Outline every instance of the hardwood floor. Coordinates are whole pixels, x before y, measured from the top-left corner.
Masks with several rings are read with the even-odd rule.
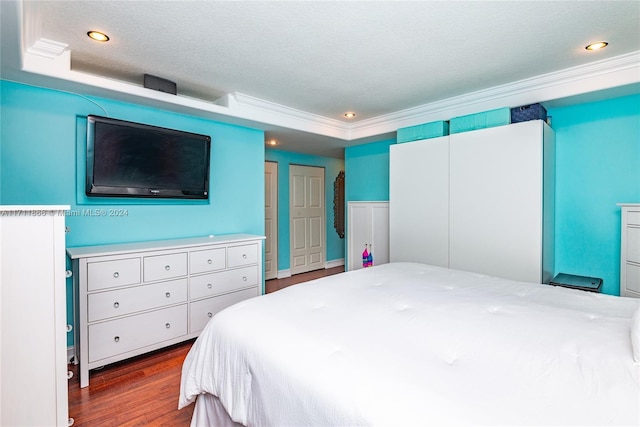
[[[193,404],[181,410],[177,410],[182,364],[194,340],[190,340],[183,343],[107,366],[100,370],[91,370],[90,385],[80,389],[77,365],[68,365],[75,374],[69,382],[69,416],[75,419],[74,426],[102,426],[106,427],[135,426],[189,426],[193,408]],[[282,279],[269,280],[265,282],[265,293],[271,293],[295,284],[343,272],[344,266],[305,273]]]

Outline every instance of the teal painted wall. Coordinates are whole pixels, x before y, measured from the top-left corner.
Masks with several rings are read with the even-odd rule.
[[[278,271],[290,269],[290,243],[289,220],[289,164],[321,167],[325,169],[326,221],[326,262],[344,259],[344,240],[339,237],[334,228],[333,195],[334,182],[339,172],[344,170],[344,160],[338,159],[308,155],[272,149],[266,149],[265,160],[276,162],[278,167]]]
[[[395,139],[354,146],[345,149],[345,196],[347,201],[389,201],[389,146],[395,143]]]
[[[603,101],[551,109],[548,111],[556,134],[556,160],[555,271],[604,278],[603,293],[619,295],[620,261],[620,209],[616,204],[620,202],[640,202],[640,96],[635,95]],[[345,154],[347,200],[388,200],[388,146],[395,141],[390,141],[347,148]]]
[[[71,231],[67,234],[67,246],[79,246],[145,240],[176,238],[240,232],[264,235],[264,132],[202,119],[105,99],[93,98],[93,102],[82,96],[8,82],[0,80],[0,160],[0,203],[5,205],[30,204],[62,204],[71,206],[71,213],[65,220]],[[86,114],[105,115],[105,111],[96,104],[106,109],[111,117],[210,135],[212,139],[211,152],[210,201],[153,201],[114,199],[101,199],[94,201],[78,193],[78,180],[82,183],[83,173]],[[88,216],[83,214],[86,209],[107,209],[111,207],[127,210],[125,216]],[[71,286],[69,282],[67,305],[71,308]],[[71,309],[67,320],[72,323]]]
[[[630,96],[603,101],[548,110],[556,136],[556,258],[555,267],[557,272],[591,276],[603,278],[603,293],[619,295],[620,267],[620,209],[616,204],[622,202],[640,202],[640,96]]]

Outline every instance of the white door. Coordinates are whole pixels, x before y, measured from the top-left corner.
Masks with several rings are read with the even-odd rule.
[[[291,275],[324,268],[325,258],[325,211],[324,168],[304,166],[291,165],[289,170],[290,206],[290,267]]]
[[[449,136],[442,137],[392,145],[390,150],[390,261],[419,262],[449,268]]]
[[[516,280],[541,283],[543,178],[543,128],[541,120],[515,124],[450,135],[450,268],[471,271]]]
[[[272,279],[277,277],[278,265],[277,261],[278,253],[278,232],[277,221],[278,215],[277,204],[278,200],[277,191],[277,176],[278,166],[276,162],[267,162],[265,164],[265,234],[266,238],[265,243],[265,280]]]

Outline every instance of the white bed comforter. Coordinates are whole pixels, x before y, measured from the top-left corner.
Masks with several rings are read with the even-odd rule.
[[[640,425],[640,367],[632,358],[630,322],[640,301],[543,285],[522,283],[414,263],[392,263],[312,281],[239,303],[217,314],[199,337],[184,362],[179,406],[185,407],[203,393],[216,395],[232,419],[247,426],[454,425]]]

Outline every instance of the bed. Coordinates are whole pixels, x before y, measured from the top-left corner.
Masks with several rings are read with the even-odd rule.
[[[640,301],[546,285],[524,283],[415,263],[392,263],[314,280],[236,304],[215,315],[189,351],[183,366],[179,408],[195,403],[192,426],[218,425],[273,426],[318,426],[505,425],[640,425]]]

